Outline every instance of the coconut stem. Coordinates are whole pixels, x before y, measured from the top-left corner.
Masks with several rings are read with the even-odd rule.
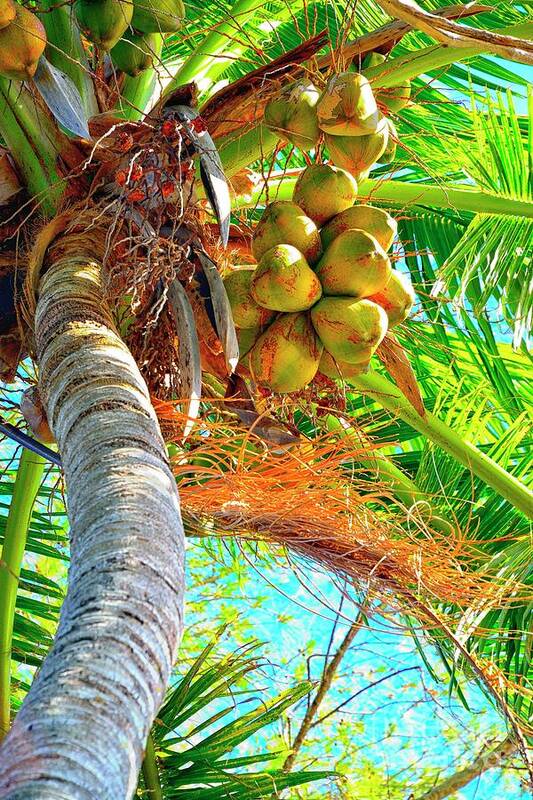
[[[533,202],[512,199],[483,191],[429,184],[411,183],[395,180],[380,180],[366,179],[359,185],[359,200],[366,200],[404,207],[414,205],[453,209],[487,214],[516,216],[523,218],[533,218]],[[292,200],[294,186],[298,176],[273,174],[268,182],[269,200]],[[260,184],[251,196],[236,199],[235,207],[253,207],[265,199],[265,184]]]
[[[419,414],[393,383],[378,373],[372,372],[346,381],[368,395],[392,414],[398,416],[406,423],[450,454],[479,478],[528,517],[533,517],[533,493],[517,479],[484,453],[428,411],[423,418]]]
[[[52,136],[43,136],[43,126],[47,123],[37,111],[31,95],[20,83],[0,77],[0,134],[14,159],[30,194],[36,196],[40,203],[41,211],[47,215],[53,215],[62,187],[56,164],[58,151],[54,148]],[[49,191],[53,185],[55,191]]]

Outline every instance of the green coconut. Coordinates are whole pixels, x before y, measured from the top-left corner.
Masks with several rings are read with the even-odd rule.
[[[366,359],[358,363],[349,363],[335,360],[331,354],[324,348],[319,364],[318,372],[333,380],[346,379],[352,378],[364,373],[368,372],[370,359]]]
[[[224,284],[231,308],[233,320],[237,327],[246,329],[258,327],[267,324],[273,318],[274,314],[256,303],[251,294],[251,283],[255,270],[243,269],[231,272],[224,280]]]
[[[387,146],[386,147],[379,159],[379,163],[386,164],[390,163],[395,160],[398,140],[398,134],[394,124],[390,118],[386,118],[389,131]]]
[[[348,172],[335,166],[321,164],[308,166],[299,176],[294,188],[293,201],[320,227],[326,223],[337,214],[353,205],[357,196],[357,183],[354,177]]]
[[[267,104],[264,114],[265,123],[269,129],[301,150],[307,151],[315,147],[320,135],[317,118],[316,107],[319,97],[319,91],[308,81],[300,81],[290,87],[279,97]]]
[[[254,231],[252,249],[255,258],[258,262],[266,252],[278,244],[290,244],[297,248],[305,257],[310,264],[315,264],[322,254],[322,246],[319,232],[315,224],[296,203],[288,201],[275,201],[267,206],[259,222]]]
[[[35,73],[40,58],[46,46],[46,32],[43,25],[36,15],[22,6],[16,5],[15,19],[0,30],[0,75],[11,80],[23,81],[32,78]]]
[[[323,297],[314,307],[311,312],[312,323],[326,350],[338,361],[353,364],[361,364],[368,361],[386,334],[388,326],[388,319],[384,310],[377,304],[367,299],[359,300],[347,297]]]
[[[186,14],[184,5],[182,0],[134,0],[133,5],[133,12],[132,25],[135,30],[144,33],[167,33],[174,32],[180,29]]]
[[[411,97],[411,82],[407,79],[397,85],[380,89],[376,91],[376,98],[380,104],[385,106],[391,112],[396,113],[400,111],[408,105]]]
[[[14,0],[0,0],[0,30],[4,28],[10,24],[15,19],[16,15],[17,6]]]
[[[300,391],[315,377],[323,349],[307,313],[292,313],[279,316],[260,337],[250,351],[249,358],[250,369],[253,377],[258,384],[268,387],[277,393],[286,393]]]
[[[111,50],[123,35],[131,22],[133,13],[133,6],[130,0],[75,0],[74,11],[79,28],[88,39],[105,50]]]
[[[382,117],[376,131],[370,134],[359,136],[340,136],[325,134],[325,143],[328,148],[331,159],[335,165],[348,171],[358,180],[367,176],[370,169],[380,158],[388,145],[389,128],[385,117]]]
[[[378,126],[380,117],[377,105],[369,82],[366,77],[359,73],[345,72],[331,77],[316,106],[319,127],[326,133],[344,136],[360,136],[375,132]]]
[[[384,250],[388,251],[397,233],[397,224],[395,219],[384,210],[365,204],[357,204],[337,215],[320,231],[324,249],[328,248],[335,238],[345,231],[352,229],[360,229],[374,237]]]
[[[110,54],[114,65],[118,69],[133,77],[152,67],[154,59],[159,57],[162,51],[163,37],[158,33],[140,34],[127,30],[119,41],[112,49]]]
[[[250,350],[260,335],[262,330],[263,329],[259,326],[252,328],[236,328],[237,342],[238,340],[240,359],[242,360]]]
[[[342,295],[358,298],[365,298],[382,290],[389,281],[392,271],[389,259],[385,251],[373,236],[360,229],[349,229],[338,235],[327,248],[316,269],[316,273],[322,285],[324,294],[333,296]]]
[[[415,294],[409,277],[406,275],[396,270],[392,270],[391,278],[385,287],[377,293],[368,298],[380,305],[386,312],[389,320],[388,324],[390,328],[404,321],[409,315],[415,301]]]
[[[319,300],[322,294],[322,288],[320,282],[301,252],[291,245],[280,244],[265,253],[253,275],[251,282],[251,293],[254,300],[263,307],[274,311],[295,312],[307,310]]]

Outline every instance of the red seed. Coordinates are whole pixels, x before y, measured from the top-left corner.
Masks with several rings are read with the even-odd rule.
[[[143,190],[139,188],[135,188],[127,196],[127,200],[130,202],[139,202],[145,199],[145,194]]]
[[[171,196],[174,192],[176,188],[176,184],[170,180],[166,180],[161,185],[161,191],[163,198],[167,198]]]
[[[199,116],[192,120],[191,125],[194,130],[199,133],[202,132],[206,131],[207,129],[206,125],[203,119]]]
[[[127,180],[127,174],[125,170],[121,169],[116,172],[115,177],[116,182],[121,186],[124,186]]]
[[[120,152],[127,152],[133,147],[134,141],[132,136],[130,133],[123,131],[119,131],[117,138],[117,147]]]
[[[136,162],[132,162],[130,169],[130,177],[132,181],[137,181],[142,177],[143,173],[143,169],[141,165]]]
[[[178,122],[174,119],[168,119],[163,122],[161,128],[161,134],[167,138],[172,138],[176,136],[178,132]]]

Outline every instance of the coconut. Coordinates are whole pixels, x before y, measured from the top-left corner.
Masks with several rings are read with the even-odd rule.
[[[133,5],[133,12],[132,25],[135,30],[144,33],[169,33],[179,30],[186,15],[185,8],[182,0],[134,0]]]
[[[8,79],[22,81],[32,78],[37,68],[38,62],[46,46],[46,30],[36,15],[24,7],[17,5],[14,20],[0,30],[0,75]]]
[[[368,298],[378,304],[386,311],[389,320],[388,324],[390,328],[404,321],[409,315],[415,301],[415,294],[409,276],[396,270],[392,270],[391,278],[385,287],[377,293]]]
[[[338,361],[353,364],[362,364],[368,361],[387,332],[388,320],[386,313],[379,305],[367,299],[357,300],[347,297],[323,297],[314,307],[311,312],[312,323],[326,350]]]
[[[389,128],[385,117],[381,117],[377,130],[373,133],[361,136],[338,136],[325,134],[325,143],[328,148],[331,159],[335,165],[348,171],[358,179],[366,177],[371,167],[379,160],[387,146],[389,134]]]
[[[302,389],[315,377],[323,349],[307,313],[281,314],[258,339],[249,354],[249,362],[252,375],[256,382],[280,393],[296,392]]]
[[[119,41],[112,49],[110,54],[114,65],[118,69],[133,77],[137,76],[141,72],[153,66],[154,57],[158,58],[161,54],[163,39],[161,35],[156,33],[144,34],[137,34],[128,29]]]
[[[266,207],[262,217],[255,229],[253,237],[252,251],[255,258],[258,262],[264,254],[278,244],[290,244],[297,248],[305,257],[310,264],[315,264],[322,254],[322,246],[319,232],[313,220],[307,216],[299,206],[289,201],[275,201]]]
[[[308,166],[300,175],[295,185],[293,196],[293,201],[320,227],[337,214],[354,204],[357,194],[357,182],[351,174],[342,169],[329,165],[321,164]]]
[[[407,78],[398,85],[380,89],[376,91],[376,99],[390,111],[396,113],[400,111],[409,104],[411,93],[411,83]]]
[[[251,283],[255,270],[244,269],[231,272],[224,280],[224,284],[231,308],[233,320],[236,326],[246,329],[265,325],[273,318],[274,314],[257,304],[251,295]]]
[[[123,35],[131,22],[133,13],[133,6],[130,0],[75,0],[74,11],[79,28],[89,40],[105,50],[111,50]]]
[[[346,379],[352,378],[364,373],[368,372],[369,366],[369,359],[356,363],[352,364],[335,360],[331,354],[324,348],[319,364],[318,372],[333,380]]]
[[[15,19],[17,7],[16,3],[12,0],[0,0],[0,30],[4,28]]]
[[[361,73],[346,72],[331,76],[324,92],[317,103],[318,126],[326,133],[344,136],[359,136],[375,132],[379,122],[379,111],[369,81]]]
[[[374,237],[360,229],[349,229],[337,236],[326,250],[316,269],[316,273],[321,283],[325,295],[342,295],[358,298],[368,297],[384,288],[390,279],[391,273],[390,261],[385,251]]]
[[[345,231],[352,229],[360,229],[374,237],[384,250],[388,251],[397,233],[397,224],[394,218],[388,214],[385,210],[365,204],[357,204],[337,215],[321,230],[322,243],[324,248],[328,248],[335,238]]]
[[[241,361],[255,343],[261,333],[262,327],[258,326],[253,328],[236,328],[237,341],[238,341],[240,357]]]
[[[303,254],[291,245],[280,244],[265,253],[253,275],[251,283],[251,293],[254,300],[262,307],[276,311],[294,312],[307,310],[318,301],[322,294],[322,287],[316,275],[310,267]]]
[[[391,163],[395,159],[398,139],[398,134],[394,124],[390,118],[386,118],[389,131],[387,146],[378,160],[383,164]]]
[[[264,114],[264,119],[267,127],[282,138],[286,139],[301,150],[308,151],[316,145],[320,135],[315,107],[319,98],[319,91],[308,81],[300,81],[291,86],[279,97],[267,104]]]

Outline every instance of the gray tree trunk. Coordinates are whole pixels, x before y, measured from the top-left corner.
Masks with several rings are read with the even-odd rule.
[[[55,642],[0,750],[0,799],[9,800],[122,800],[134,794],[148,732],[162,701],[182,628],[182,606],[184,582],[184,538],[175,481],[168,466],[164,445],[147,390],[134,360],[116,332],[102,296],[100,266],[88,241],[65,241],[65,236],[41,281],[35,328],[42,397],[62,455],[67,489],[72,559],[67,593]]]

